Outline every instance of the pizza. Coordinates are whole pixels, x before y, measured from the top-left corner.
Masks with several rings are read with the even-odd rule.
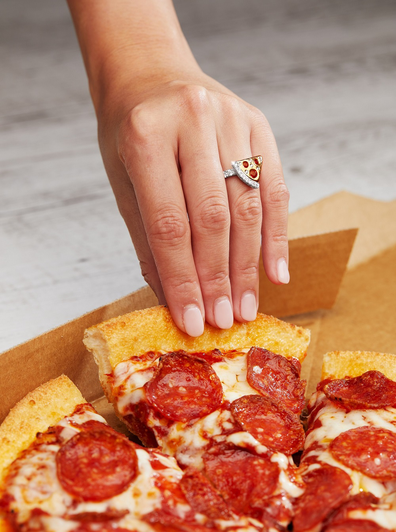
[[[111,428],[84,398],[68,377],[62,376],[43,385],[26,396],[10,413],[0,428],[1,455],[0,462],[0,532],[49,532],[198,532],[212,531],[266,532],[270,529],[251,517],[236,514],[209,481],[196,471],[187,470],[183,472],[174,458],[166,455],[158,449],[143,448]]]
[[[198,338],[188,337],[175,326],[166,307],[155,307],[110,320],[86,330],[84,342],[98,363],[101,382],[108,398],[118,415],[132,432],[147,446],[154,447],[175,458],[182,468],[205,476],[237,514],[246,515],[276,527],[286,527],[292,519],[292,500],[303,492],[303,482],[291,457],[303,447],[305,434],[299,417],[305,404],[305,381],[300,379],[301,362],[305,355],[309,340],[309,331],[261,314],[254,322],[234,325],[229,331],[220,331],[207,325],[203,335]]]
[[[304,493],[295,501],[293,527],[294,532],[358,532],[386,532],[396,529],[396,361],[395,355],[367,352],[332,352],[324,356],[322,379],[308,404],[309,414],[305,443],[299,469],[305,484]]]
[[[68,378],[61,376],[27,395],[10,413],[0,428],[0,532],[203,532],[207,531],[244,532],[388,532],[396,529],[396,360],[395,355],[365,352],[334,352],[324,355],[322,379],[305,409],[305,383],[299,375],[309,340],[308,331],[262,314],[249,324],[236,324],[229,332],[206,327],[202,337],[192,339],[177,330],[166,308],[156,307],[110,320],[86,330],[85,343],[98,363],[101,383],[118,416],[144,445],[140,445],[109,427]]]

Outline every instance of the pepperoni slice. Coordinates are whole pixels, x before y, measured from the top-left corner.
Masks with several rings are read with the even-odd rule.
[[[306,381],[300,380],[298,367],[295,363],[291,363],[287,358],[264,349],[256,347],[252,347],[248,353],[247,358],[247,380],[250,385],[261,394],[270,396],[274,400],[278,401],[283,407],[288,409],[295,413],[300,414],[305,404],[305,393]]]
[[[142,516],[142,520],[149,523],[156,532],[208,532],[208,527],[199,524],[195,518],[195,514],[182,517],[179,511],[179,515],[177,515],[177,507],[173,511],[169,511],[169,508],[160,508]]]
[[[103,523],[95,523],[92,528],[89,523],[85,524],[85,523],[81,524],[78,528],[73,530],[73,532],[91,532],[98,531],[98,527],[100,524],[100,532],[139,532],[136,530],[132,530],[113,526],[109,523],[101,522]]]
[[[191,353],[190,356],[193,356],[204,360],[210,364],[221,362],[224,360],[224,356],[220,350],[216,348],[211,351],[207,352],[201,352]]]
[[[158,443],[155,435],[153,429],[146,424],[149,412],[149,406],[144,402],[141,402],[129,405],[129,409],[130,413],[123,417],[130,431],[137,436],[144,446],[149,447],[158,447]]]
[[[347,473],[341,469],[324,464],[320,464],[320,467],[309,472],[304,478],[306,485],[305,491],[297,501],[295,507],[295,516],[293,522],[293,528],[294,532],[304,532],[313,529],[322,523],[331,512],[336,508],[347,498],[352,485],[351,479]]]
[[[191,468],[186,470],[180,483],[180,486],[188,501],[194,511],[201,513],[212,519],[228,519],[231,515],[228,507],[224,500],[213,486],[204,476],[200,471]]]
[[[221,383],[217,375],[208,363],[201,359],[190,356],[183,352],[175,352],[162,357],[158,368],[154,376],[145,386],[147,401],[165,417],[177,421],[185,422],[208,415],[221,405],[223,398],[223,392]]]
[[[384,528],[379,525],[373,521],[369,520],[355,519],[349,519],[341,523],[337,523],[329,526],[324,529],[324,532],[388,532],[391,530],[388,528]]]
[[[361,472],[368,476],[383,481],[396,480],[396,434],[384,428],[369,426],[365,426],[349,430],[341,434],[332,441],[330,445],[330,450],[333,456],[339,461],[350,468]]]
[[[213,447],[203,455],[203,459],[206,475],[228,504],[236,513],[250,514],[254,508],[262,509],[266,508],[266,501],[274,492],[277,486],[279,475],[279,469],[277,464],[270,461],[268,457],[255,455],[233,446],[218,445]]]
[[[396,406],[396,383],[388,378],[378,371],[369,371],[358,377],[333,380],[324,386],[324,392],[328,398],[335,401],[339,401],[353,408],[384,408],[388,406]]]
[[[365,511],[378,508],[379,499],[369,492],[361,492],[352,496],[337,509],[332,515],[327,524],[327,528],[332,529],[333,526],[343,525],[347,526],[355,521],[351,521],[349,512],[356,510]]]
[[[70,494],[83,501],[101,501],[122,493],[135,478],[138,471],[138,462],[136,452],[131,443],[122,435],[108,429],[102,430],[82,431],[75,435],[62,446],[58,452],[56,458],[58,478],[63,488]]]
[[[262,444],[273,450],[291,455],[301,449],[303,445],[305,436],[303,428],[297,416],[289,411],[282,408],[270,399],[271,398],[255,395],[250,395],[239,398],[231,403],[230,409],[235,419],[245,431],[249,432],[252,436]]]

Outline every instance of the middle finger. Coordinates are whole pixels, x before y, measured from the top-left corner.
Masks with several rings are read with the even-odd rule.
[[[230,245],[230,275],[232,290],[234,317],[241,322],[251,321],[256,318],[258,305],[259,269],[262,220],[262,208],[259,189],[254,189],[246,185],[236,175],[226,179],[231,218]],[[250,138],[250,126],[243,113],[235,112],[227,116],[227,127],[223,128],[221,137],[219,134],[219,147],[222,164],[224,169],[231,169],[231,162],[247,158],[256,155],[251,153]]]
[[[233,314],[231,288],[229,274],[229,239],[230,217],[226,188],[218,153],[216,133],[210,101],[202,93],[199,104],[189,115],[189,119],[179,141],[179,160],[181,168],[182,181],[190,222],[193,253],[204,302],[206,320],[213,325],[225,330],[233,325]]]

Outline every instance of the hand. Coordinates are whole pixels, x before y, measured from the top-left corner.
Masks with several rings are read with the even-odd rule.
[[[130,104],[125,94],[119,103],[114,102],[99,115],[99,138],[105,164],[122,215],[131,234],[146,282],[152,287],[161,303],[167,303],[178,326],[193,336],[202,334],[204,317],[212,325],[226,329],[232,325],[234,316],[239,321],[251,321],[257,316],[258,273],[261,233],[263,241],[263,256],[265,268],[270,280],[276,283],[287,282],[287,225],[288,195],[275,142],[268,123],[262,114],[208,78],[202,75],[201,84],[178,80],[159,84],[148,90],[141,89],[141,97]],[[235,176],[224,180],[223,169],[231,168],[231,161],[262,154],[264,161],[259,190],[250,189]]]
[[[129,44],[115,53],[106,55],[103,63],[97,61],[96,74],[86,58],[99,127],[99,140],[104,163],[121,212],[133,240],[145,280],[152,287],[161,303],[167,304],[178,327],[192,336],[199,336],[203,331],[204,320],[221,329],[231,328],[234,318],[241,322],[255,320],[258,304],[259,263],[261,238],[265,271],[273,283],[288,283],[288,253],[287,234],[288,194],[274,137],[267,121],[261,112],[243,101],[217,82],[202,73],[183,40],[176,47],[162,48],[148,54],[148,45],[137,50]],[[254,155],[263,155],[263,165],[259,190],[251,189],[236,177],[224,179],[223,170],[231,168],[231,161],[245,158]],[[100,41],[98,46],[92,46],[92,55],[98,54],[97,48],[109,49],[110,44]],[[100,79],[99,89],[92,88],[92,79]],[[85,9],[76,2],[76,10]]]

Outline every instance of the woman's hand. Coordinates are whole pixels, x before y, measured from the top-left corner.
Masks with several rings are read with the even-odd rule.
[[[69,0],[86,63],[99,124],[99,140],[104,163],[121,212],[133,240],[145,280],[154,290],[160,302],[167,304],[178,327],[192,336],[199,336],[203,331],[204,320],[222,329],[230,328],[235,317],[238,321],[251,321],[256,317],[258,301],[259,264],[261,238],[265,271],[273,283],[287,283],[289,278],[287,232],[288,194],[274,137],[262,113],[201,72],[182,35],[170,2],[159,4],[157,0],[131,1],[93,0]],[[223,170],[231,168],[231,162],[256,155],[264,156],[259,190],[250,188],[235,177],[224,179]],[[146,27],[146,32],[138,38],[139,19],[143,20],[147,4],[158,10],[155,18],[166,28],[165,35],[156,24]],[[97,31],[108,33],[104,38],[97,37]],[[129,12],[130,4],[135,4],[135,12]],[[122,15],[117,11],[124,3]]]

